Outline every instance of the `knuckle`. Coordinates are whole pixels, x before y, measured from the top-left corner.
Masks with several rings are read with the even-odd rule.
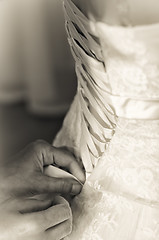
[[[65,193],[71,192],[72,188],[72,184],[67,182],[68,181],[61,180],[60,187],[62,192],[67,192]]]
[[[41,145],[39,146],[46,144],[46,141],[41,139],[39,139],[35,141],[36,146],[37,145]]]
[[[40,139],[39,139],[35,141],[31,144],[33,149],[33,150],[38,151],[40,149],[42,149],[40,148],[46,144],[46,142],[44,140]]]

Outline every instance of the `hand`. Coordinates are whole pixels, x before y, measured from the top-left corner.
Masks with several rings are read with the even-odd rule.
[[[0,240],[55,240],[59,240],[67,236],[71,232],[72,224],[72,217],[70,208],[66,200],[61,197],[55,197],[52,201],[47,199],[42,201],[31,199],[30,200],[24,199],[11,199],[5,202],[1,205],[0,212]],[[37,212],[31,212],[35,210]]]
[[[71,153],[66,150],[62,148],[56,148],[44,141],[39,140],[29,145],[23,150],[13,159],[1,167],[0,180],[0,188],[1,196],[4,196],[4,198],[24,196],[33,196],[37,194],[50,193],[70,193],[76,195],[81,191],[81,185],[77,181],[70,179],[62,179],[45,176],[43,173],[44,167],[51,164],[55,164],[61,167],[65,168],[80,180],[81,182],[85,182],[85,176],[84,172]]]

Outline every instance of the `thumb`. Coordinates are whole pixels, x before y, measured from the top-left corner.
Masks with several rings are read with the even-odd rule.
[[[38,178],[41,180],[37,181],[36,179],[34,186],[35,189],[34,189],[38,194],[45,193],[57,193],[64,194],[69,193],[75,195],[79,194],[81,190],[82,187],[81,186],[78,182],[72,179],[67,179],[51,177],[45,175],[41,173],[39,173],[37,177]]]

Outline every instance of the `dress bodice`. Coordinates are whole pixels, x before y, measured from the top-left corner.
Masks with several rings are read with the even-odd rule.
[[[159,99],[159,39],[159,24],[155,24],[151,26],[125,27],[119,27],[109,26],[105,24],[101,23],[97,23],[96,25],[102,48],[106,70],[109,81],[110,88],[110,92],[115,95],[125,96],[134,98],[143,99]]]
[[[109,86],[110,86],[108,99],[116,109],[116,114],[121,117],[139,119],[158,119],[159,117],[158,113],[159,107],[159,40],[159,24],[155,24],[151,25],[130,27],[111,26],[101,23],[97,23],[96,25],[102,48]]]
[[[119,26],[111,26],[101,22],[90,20],[70,1],[66,1],[66,17],[69,23],[67,27],[69,36],[70,36],[69,40],[76,63],[76,67],[87,74],[88,68],[90,76],[95,80],[93,81],[108,93],[104,97],[105,101],[114,108],[116,115],[122,117],[135,118],[158,119],[159,117],[156,113],[158,109],[159,97],[159,40],[159,23],[155,24],[142,26],[127,27]],[[134,113],[137,104],[138,106],[138,114]],[[85,65],[86,69],[82,70],[82,64]],[[102,92],[100,89],[100,93],[102,96]]]
[[[111,26],[100,21],[96,21],[87,17],[82,12],[71,0],[64,0],[64,8],[68,38],[75,61],[78,84],[77,94],[64,121],[63,125],[54,142],[54,146],[67,146],[84,165],[87,179],[79,196],[75,197],[72,203],[73,221],[73,231],[67,239],[72,240],[77,239],[84,240],[88,239],[111,240],[117,239],[122,240],[157,240],[159,235],[159,160],[159,86],[158,82],[159,64],[159,40],[159,24],[132,27],[128,26]],[[126,9],[124,7],[122,17],[126,24]],[[127,1],[121,0],[117,0],[123,3]]]
[[[64,10],[66,22],[66,28],[68,35],[68,39],[76,65],[76,72],[78,79],[78,87],[75,102],[78,102],[78,121],[79,125],[82,130],[78,136],[74,137],[74,145],[76,141],[77,151],[76,157],[79,153],[87,172],[92,172],[92,168],[97,164],[98,160],[105,151],[115,131],[118,118],[133,119],[142,119],[146,120],[159,119],[159,57],[159,43],[158,39],[159,35],[159,24],[132,27],[130,26],[111,26],[105,23],[88,19],[76,5],[70,0],[64,0]],[[72,114],[74,106],[77,113],[77,104],[73,104],[70,114]],[[72,122],[75,117],[72,116]],[[77,121],[74,122],[77,126]],[[67,124],[67,117],[65,121]]]

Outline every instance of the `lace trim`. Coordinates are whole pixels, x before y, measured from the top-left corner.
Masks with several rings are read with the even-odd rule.
[[[103,192],[99,191],[99,187],[97,183],[93,186],[85,185],[81,194],[75,198],[72,208],[73,212],[74,222],[74,226],[72,234],[66,239],[73,240],[73,239],[94,240],[104,240],[106,235],[108,239],[115,239],[119,236],[120,239],[130,239],[139,240],[143,239],[148,240],[158,240],[159,227],[159,223],[158,219],[159,213],[158,205],[154,206],[147,204],[143,204],[143,202],[131,200],[119,195],[109,192]],[[131,225],[129,224],[131,221]]]

